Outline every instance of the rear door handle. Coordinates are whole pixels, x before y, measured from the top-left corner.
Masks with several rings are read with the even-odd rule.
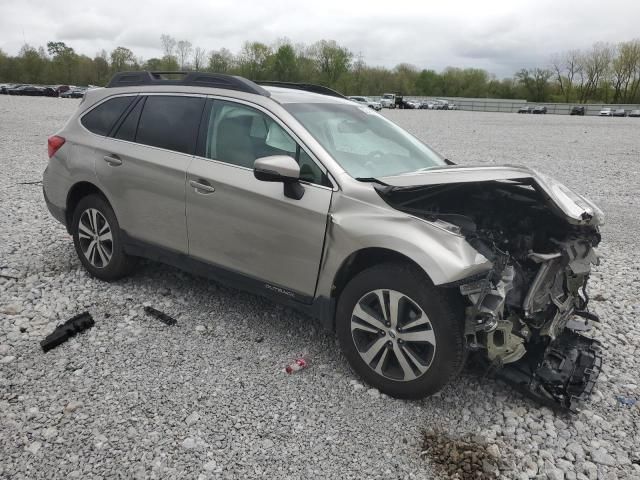
[[[103,157],[104,161],[108,163],[111,166],[119,166],[123,163],[121,159],[116,155],[107,155]]]
[[[189,183],[191,187],[195,189],[198,193],[207,194],[215,192],[215,187],[203,180],[198,181],[196,180],[190,180]],[[202,183],[205,182],[207,183]]]

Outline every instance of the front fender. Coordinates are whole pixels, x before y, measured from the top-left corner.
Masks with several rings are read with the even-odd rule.
[[[347,197],[341,196],[332,209],[327,229],[326,247],[318,285],[318,296],[330,297],[334,280],[345,260],[358,251],[369,248],[381,248],[395,252],[407,257],[419,265],[436,285],[450,283],[491,269],[491,262],[472,247],[463,236],[455,234],[431,222],[386,207],[381,207]]]

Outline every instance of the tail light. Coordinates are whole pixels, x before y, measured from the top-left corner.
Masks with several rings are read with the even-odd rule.
[[[65,143],[65,138],[56,135],[48,138],[48,155],[50,159]]]

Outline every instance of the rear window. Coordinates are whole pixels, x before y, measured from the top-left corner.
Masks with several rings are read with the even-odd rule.
[[[154,96],[147,97],[139,122],[135,139],[136,143],[148,145],[189,154],[194,154],[198,127],[204,104],[204,98],[181,96]]]
[[[126,96],[122,97],[117,97],[106,101],[99,105],[88,113],[83,116],[81,120],[82,125],[90,131],[96,134],[104,136],[108,135],[110,131],[116,122],[136,97],[134,96]]]

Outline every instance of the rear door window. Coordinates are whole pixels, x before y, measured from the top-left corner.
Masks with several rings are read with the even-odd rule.
[[[151,95],[146,100],[139,120],[135,141],[138,143],[189,154],[194,154],[199,124],[204,104],[204,98],[184,96],[161,96]]]
[[[136,97],[137,96],[125,96],[118,97],[105,101],[83,116],[81,120],[82,125],[90,131],[96,134],[104,136],[108,135],[114,125]]]

